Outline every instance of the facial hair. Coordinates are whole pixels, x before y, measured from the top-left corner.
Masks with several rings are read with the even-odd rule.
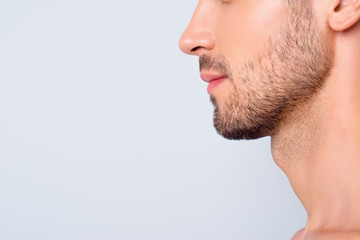
[[[214,106],[214,125],[218,133],[224,137],[231,140],[250,139],[255,139],[275,134],[283,118],[298,106],[310,100],[322,87],[325,79],[330,73],[332,62],[332,53],[324,43],[323,36],[317,28],[311,8],[308,3],[301,3],[309,1],[298,1],[289,5],[290,12],[286,26],[281,32],[270,39],[266,51],[255,59],[244,63],[234,74],[225,58],[221,56],[211,57],[207,55],[200,56],[200,69],[210,69],[226,75],[233,87],[233,91],[228,94],[224,103],[219,107],[215,97],[211,95],[211,100]]]

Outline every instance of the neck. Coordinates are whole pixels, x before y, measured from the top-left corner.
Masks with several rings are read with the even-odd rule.
[[[278,131],[272,138],[272,154],[276,163],[288,177],[292,187],[307,211],[308,217],[306,231],[321,231],[325,230],[338,231],[349,231],[360,230],[360,93],[360,62],[357,60],[358,56],[351,56],[351,52],[360,52],[359,46],[347,46],[337,50],[332,74],[327,78],[323,87],[313,99],[290,114],[283,122]]]

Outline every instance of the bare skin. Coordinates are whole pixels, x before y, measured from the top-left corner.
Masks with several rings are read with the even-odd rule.
[[[360,239],[360,47],[360,0],[310,0],[319,31],[325,36],[324,44],[328,45],[334,54],[331,71],[324,81],[323,87],[310,100],[298,105],[283,117],[276,130],[270,135],[272,139],[272,153],[274,160],[287,176],[291,185],[307,212],[308,218],[306,226],[293,236],[292,240],[305,240]],[[248,60],[257,56],[264,48],[269,38],[281,29],[283,22],[282,16],[288,11],[283,0],[228,0],[224,1],[212,0],[200,0],[191,22],[180,40],[180,47],[185,53],[198,56],[207,55],[223,55],[234,69]],[[210,93],[216,100],[220,108],[225,104],[229,92],[233,91],[231,82],[226,78],[222,83],[213,88]]]

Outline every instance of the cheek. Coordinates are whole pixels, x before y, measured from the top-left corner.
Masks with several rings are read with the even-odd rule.
[[[285,12],[284,11],[285,7],[280,3],[283,1],[253,0],[245,0],[243,1],[236,1],[231,5],[224,9],[217,24],[216,44],[219,52],[221,54],[229,61],[233,68],[253,59],[264,51],[271,36],[278,33],[284,21]]]

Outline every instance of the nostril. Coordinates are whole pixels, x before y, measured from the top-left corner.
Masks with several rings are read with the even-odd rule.
[[[191,51],[192,52],[198,51],[197,50],[201,47],[199,46],[192,48]]]

